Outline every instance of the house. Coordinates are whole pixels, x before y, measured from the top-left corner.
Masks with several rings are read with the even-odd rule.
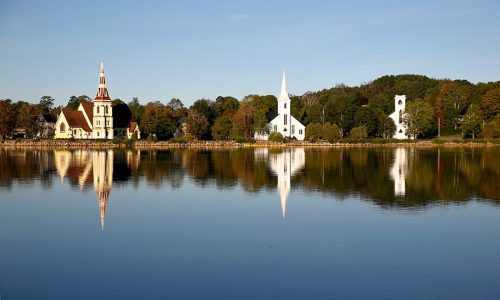
[[[278,100],[278,113],[273,115],[273,114],[267,116],[270,121],[269,126],[270,132],[277,132],[281,133],[284,137],[295,138],[298,140],[304,140],[305,136],[305,126],[292,116],[290,112],[291,108],[291,101],[288,95],[286,83],[286,79],[285,72],[283,72],[281,91]],[[270,134],[263,134],[255,133],[255,139],[263,140],[267,140]]]
[[[405,112],[405,108],[406,96],[404,95],[395,95],[394,101],[395,105],[395,109],[393,113],[388,116],[393,120],[396,127],[396,130],[394,135],[393,138],[398,139],[407,139],[408,135],[406,134],[407,128],[403,121],[404,114]]]
[[[93,102],[81,102],[76,111],[66,109],[62,109],[55,125],[55,139],[66,139],[70,138],[79,139],[112,139],[115,137],[124,137],[129,139],[133,137],[140,138],[140,130],[138,124],[132,120],[131,112],[126,104],[119,104],[113,105],[106,86],[104,66],[101,62],[99,84],[97,93]]]

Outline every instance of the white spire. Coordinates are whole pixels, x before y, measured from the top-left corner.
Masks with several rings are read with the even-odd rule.
[[[100,74],[104,74],[104,66],[103,61],[101,61],[100,72]]]
[[[288,98],[288,95],[286,83],[286,78],[285,71],[283,71],[282,80],[281,92],[280,93],[279,99],[284,99]]]

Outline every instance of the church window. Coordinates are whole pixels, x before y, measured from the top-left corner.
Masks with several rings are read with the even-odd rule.
[[[399,133],[403,133],[401,128],[399,131]]]
[[[284,107],[286,110],[287,106],[287,105],[288,104],[284,103]]]
[[[60,125],[60,132],[63,133],[65,132],[65,125],[66,124],[62,123]]]
[[[105,109],[105,114],[108,114],[108,106],[106,106]]]
[[[74,136],[75,135],[77,134],[77,130],[75,128],[73,131]]]
[[[98,115],[99,113],[99,106],[97,106],[96,111]]]
[[[299,133],[301,136],[303,132],[302,129],[299,129]]]
[[[287,121],[288,117],[287,119],[287,114],[284,114],[284,125],[287,125]]]
[[[398,102],[398,105],[402,105],[402,101],[400,99]]]
[[[100,135],[99,131],[98,133],[97,131],[97,137],[101,136]]]
[[[401,109],[399,112],[399,123],[402,123],[403,122],[403,118],[402,117],[403,113]]]
[[[274,132],[277,132],[277,125],[274,125]]]
[[[291,134],[295,134],[295,125],[292,125]]]

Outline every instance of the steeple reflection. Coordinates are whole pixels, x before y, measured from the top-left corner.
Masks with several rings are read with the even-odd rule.
[[[94,189],[96,193],[99,204],[100,213],[101,229],[104,229],[106,212],[106,208],[113,181],[113,153],[112,149],[107,151],[97,151],[93,152],[92,156],[93,168],[93,177]]]
[[[394,182],[394,192],[395,196],[405,196],[405,192],[406,190],[405,186],[405,182],[407,171],[407,149],[403,148],[397,148],[394,152],[394,161],[390,171],[390,175]]]
[[[77,182],[81,190],[84,190],[92,180],[97,198],[100,214],[101,229],[104,229],[106,213],[106,208],[113,182],[113,166],[114,154],[113,150],[96,151],[76,150],[78,151],[59,150],[55,150],[54,154],[57,173],[63,182],[66,176],[71,182]]]
[[[269,167],[278,177],[277,189],[280,194],[282,214],[282,220],[285,221],[287,200],[291,189],[291,177],[297,173],[305,164],[305,153],[303,148],[296,148],[294,149],[286,149],[279,153],[271,153],[269,156]]]

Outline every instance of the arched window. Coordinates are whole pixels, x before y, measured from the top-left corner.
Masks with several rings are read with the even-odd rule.
[[[99,114],[99,106],[97,106],[96,111],[97,114]]]
[[[60,125],[60,132],[65,132],[65,125],[66,124],[62,123]]]
[[[287,105],[288,104],[284,103],[284,107],[286,110],[287,106]]]
[[[398,102],[398,105],[402,105],[402,101],[400,99]]]
[[[105,106],[105,114],[108,114],[108,106]]]
[[[401,128],[399,131],[399,133],[403,133]]]
[[[401,109],[399,112],[399,123],[402,123],[403,121],[403,113]]]
[[[287,125],[287,119],[288,119],[286,114],[284,114],[284,125]]]

